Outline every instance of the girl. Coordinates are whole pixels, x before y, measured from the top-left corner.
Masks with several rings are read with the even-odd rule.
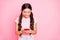
[[[20,16],[16,18],[18,19],[15,20],[16,24],[16,32],[18,36],[18,40],[34,40],[33,34],[34,36],[37,32],[37,24],[36,20],[33,16],[32,9],[31,5],[28,3],[26,3],[22,5],[21,12]]]

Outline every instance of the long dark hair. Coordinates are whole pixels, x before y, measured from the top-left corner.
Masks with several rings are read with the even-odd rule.
[[[31,11],[30,17],[30,26],[31,30],[34,30],[34,22],[33,13]],[[29,8],[31,10],[32,10],[32,8],[30,4],[28,3],[24,3],[22,6],[21,10],[23,11],[24,9]],[[22,24],[22,11],[19,17],[18,29],[18,31],[20,31],[22,27],[21,22]]]

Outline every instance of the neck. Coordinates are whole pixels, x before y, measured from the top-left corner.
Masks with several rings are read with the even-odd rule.
[[[24,17],[23,15],[23,18],[30,18],[28,17]]]

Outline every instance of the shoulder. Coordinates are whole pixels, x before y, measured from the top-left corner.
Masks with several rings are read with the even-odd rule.
[[[18,16],[15,20],[15,21],[18,25],[19,18]]]
[[[37,23],[37,19],[38,18],[34,17],[34,23]]]

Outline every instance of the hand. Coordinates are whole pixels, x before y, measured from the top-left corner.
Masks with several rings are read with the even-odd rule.
[[[24,33],[27,34],[29,34],[31,30],[29,29],[24,29]]]
[[[31,32],[29,30],[25,30],[24,32],[25,34],[29,34]]]
[[[28,34],[33,32],[31,29],[27,30],[21,29],[23,30],[21,30],[23,34]]]
[[[21,30],[22,34],[28,34],[29,32],[29,30],[25,30],[23,29]]]
[[[25,30],[24,33],[29,34],[29,33],[33,33],[33,31],[31,30]]]
[[[24,33],[24,30],[22,28],[21,32]]]

